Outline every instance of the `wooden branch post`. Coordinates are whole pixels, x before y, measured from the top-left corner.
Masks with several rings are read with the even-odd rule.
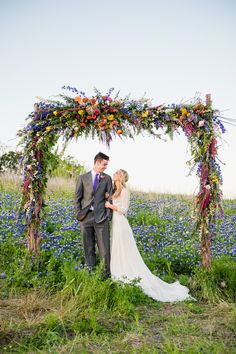
[[[33,221],[29,226],[28,233],[28,247],[29,251],[33,252],[38,253],[40,249],[40,242],[39,229],[39,225],[35,225]],[[36,224],[38,221],[40,220],[36,220]]]
[[[212,236],[209,230],[210,224],[206,225],[202,225],[201,232],[201,248],[202,260],[202,264],[205,269],[210,270],[211,268],[212,259],[211,250],[211,246]]]
[[[33,213],[33,216],[28,227],[28,233],[27,237],[28,241],[28,247],[29,251],[38,253],[40,250],[40,219],[39,215],[42,204],[42,196],[38,196],[36,201],[36,195],[33,194],[32,197],[34,198],[35,202]],[[34,103],[34,107],[35,115],[37,115],[38,109],[38,105]],[[36,154],[36,149],[34,152],[35,156]],[[35,158],[37,158],[36,155]],[[33,190],[32,193],[34,193]]]
[[[212,261],[211,249],[212,235],[210,231],[210,227],[212,222],[212,217],[211,219],[209,215],[204,216],[204,221],[202,221],[201,230],[200,228],[201,236],[201,245],[202,263],[204,268],[208,270],[210,270]],[[206,94],[206,106],[210,108],[211,108],[212,103],[211,98],[211,94]],[[208,174],[210,171],[210,167],[208,164]]]

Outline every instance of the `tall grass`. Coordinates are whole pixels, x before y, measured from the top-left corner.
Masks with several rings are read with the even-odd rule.
[[[19,323],[17,327],[12,328],[11,335],[9,332],[9,321],[4,317],[4,324],[6,328],[0,338],[0,342],[4,343],[8,351],[12,345],[19,350],[34,349],[45,350],[56,344],[63,344],[79,335],[101,336],[116,335],[125,331],[131,331],[136,327],[138,314],[135,306],[140,305],[148,304],[152,302],[136,285],[113,282],[110,278],[106,281],[102,280],[102,265],[92,274],[88,274],[86,270],[77,271],[71,263],[66,263],[63,269],[63,274],[65,278],[65,282],[61,290],[56,292],[51,293],[51,289],[45,290],[27,290],[24,295],[24,300],[17,304],[17,315]],[[9,303],[13,306],[15,296],[9,295],[8,298]],[[17,317],[13,320],[17,323]],[[24,324],[20,320],[24,318]]]
[[[73,195],[73,194],[75,190],[75,185],[76,181],[75,178],[63,177],[52,177],[48,179],[47,190],[47,192],[46,192],[48,196],[54,196],[69,195]],[[11,173],[8,173],[0,175],[0,192],[9,192],[20,193],[22,184],[23,177],[20,175],[15,174]]]
[[[195,270],[191,283],[192,290],[200,301],[206,301],[211,303],[215,303],[224,300],[231,302],[236,302],[236,262],[231,259],[227,257],[223,257],[219,259],[213,259],[212,267],[209,271],[204,269],[200,267]]]
[[[22,178],[20,175],[18,175],[11,173],[0,174],[0,192],[15,192],[19,193],[21,188]]]

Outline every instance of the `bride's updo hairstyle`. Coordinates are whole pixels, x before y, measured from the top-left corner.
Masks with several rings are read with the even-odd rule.
[[[115,173],[117,174],[119,178],[117,180],[114,185],[113,198],[117,198],[121,193],[122,189],[126,187],[126,182],[127,182],[129,177],[127,171],[123,170],[124,169],[120,169]]]

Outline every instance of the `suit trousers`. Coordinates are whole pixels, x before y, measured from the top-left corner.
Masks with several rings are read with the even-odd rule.
[[[83,239],[84,252],[87,265],[91,270],[96,268],[96,242],[98,247],[100,257],[103,259],[105,268],[105,276],[110,276],[110,240],[109,227],[109,223],[108,219],[107,219],[100,223],[96,223],[94,219],[94,211],[89,211],[84,220],[80,224],[81,231]]]

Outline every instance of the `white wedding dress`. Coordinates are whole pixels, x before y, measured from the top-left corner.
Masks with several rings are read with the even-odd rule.
[[[113,200],[113,204],[118,208],[117,212],[113,212],[111,236],[111,275],[112,279],[122,281],[127,283],[138,278],[140,280],[138,284],[147,295],[156,300],[164,302],[170,302],[181,301],[187,299],[194,299],[188,294],[189,290],[187,287],[183,286],[177,281],[171,284],[166,283],[156,276],[152,274],[144,262],[140,254],[135,241],[132,230],[126,217],[129,205],[130,195],[128,188],[124,188],[119,197]]]

